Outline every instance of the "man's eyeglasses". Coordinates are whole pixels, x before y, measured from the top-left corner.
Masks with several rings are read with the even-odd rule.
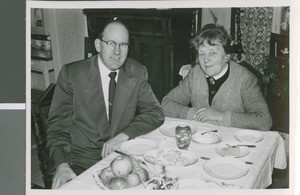
[[[117,45],[119,45],[121,50],[123,50],[123,51],[128,49],[129,47],[129,43],[119,43],[119,44],[114,41],[105,41],[101,39],[99,40],[107,44],[107,46],[109,50],[113,50]]]

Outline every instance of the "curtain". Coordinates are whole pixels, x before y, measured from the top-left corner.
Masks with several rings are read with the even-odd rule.
[[[244,52],[242,59],[251,65],[257,70],[262,73],[265,68],[266,68],[269,55],[270,45],[270,38],[272,26],[273,8],[269,7],[248,7],[244,8],[240,8],[240,21],[241,37],[241,41]],[[232,57],[236,59],[236,55]]]

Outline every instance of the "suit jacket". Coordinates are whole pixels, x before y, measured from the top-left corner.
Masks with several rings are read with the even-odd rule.
[[[116,88],[111,127],[109,125],[106,112],[98,63],[98,54],[88,59],[68,64],[63,67],[58,78],[53,98],[49,114],[47,133],[47,145],[51,160],[50,167],[52,172],[60,163],[67,162],[81,169],[80,173],[102,159],[101,158],[102,145],[109,139],[122,132],[126,134],[131,138],[150,132],[161,125],[164,120],[164,113],[150,86],[147,81],[148,77],[146,68],[135,60],[128,58],[125,63],[120,69]]]

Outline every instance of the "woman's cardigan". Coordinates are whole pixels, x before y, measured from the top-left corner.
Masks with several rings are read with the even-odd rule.
[[[196,65],[180,83],[164,97],[161,103],[166,116],[185,119],[193,119],[194,112],[201,108],[206,108],[210,107],[225,112],[222,126],[261,130],[269,130],[272,125],[272,119],[267,105],[260,88],[257,82],[257,78],[249,71],[245,68],[234,62],[230,62],[230,72],[228,77],[213,98],[211,105],[209,105],[209,93],[207,81],[205,75],[199,65]]]

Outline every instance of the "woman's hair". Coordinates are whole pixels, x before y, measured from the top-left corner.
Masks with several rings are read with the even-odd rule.
[[[200,31],[196,36],[196,37],[191,40],[190,42],[193,47],[197,49],[198,49],[199,45],[201,45],[206,41],[209,45],[214,46],[216,43],[216,41],[219,41],[222,45],[224,49],[226,54],[230,54],[231,52],[231,40],[229,35],[228,34],[226,29],[222,26],[214,24],[206,24]]]

